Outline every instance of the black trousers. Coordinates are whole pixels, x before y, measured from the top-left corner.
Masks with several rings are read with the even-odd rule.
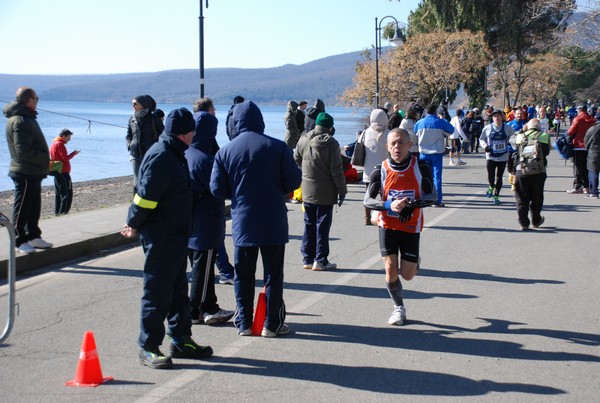
[[[518,221],[521,226],[528,227],[530,224],[537,225],[541,223],[541,212],[543,207],[544,195],[544,186],[547,175],[544,173],[526,176],[522,175],[520,170],[517,170],[515,180],[515,191],[516,205],[518,216]],[[531,211],[531,222],[528,216],[529,211]]]
[[[488,159],[486,164],[488,176],[488,182],[490,187],[494,188],[494,196],[498,196],[500,192],[501,188],[503,184],[502,178],[506,167],[507,161],[494,161]]]
[[[215,270],[214,270],[216,255],[216,249],[200,250],[188,249],[188,257],[192,268],[191,273],[190,301],[191,307],[191,315],[193,319],[200,318],[204,313],[213,314],[220,310],[215,291]]]
[[[58,173],[54,175],[55,193],[55,215],[67,214],[70,210],[72,204],[73,196],[72,181],[69,173]]]
[[[588,150],[574,150],[573,155],[573,173],[574,179],[573,184],[573,188],[578,189],[587,189],[589,186],[587,164],[587,158]]]
[[[41,230],[39,227],[39,222],[41,211],[41,184],[43,177],[36,175],[27,175],[11,172],[9,175],[13,181],[15,186],[13,207],[12,222],[15,228],[16,236],[16,247],[31,240],[41,237]]]

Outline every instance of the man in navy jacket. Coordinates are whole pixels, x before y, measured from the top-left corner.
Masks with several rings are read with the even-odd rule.
[[[263,117],[259,108],[252,102],[247,101],[234,106],[232,117],[235,128],[231,142],[220,149],[215,158],[210,185],[211,192],[218,197],[231,200],[232,222],[232,233],[235,249],[234,263],[236,274],[234,282],[237,306],[234,322],[241,336],[250,336],[252,331],[256,264],[259,250],[263,261],[267,306],[266,319],[262,333],[263,337],[274,337],[288,333],[289,329],[285,322],[285,306],[283,300],[283,272],[285,244],[289,241],[287,211],[283,196],[298,188],[301,182],[301,172],[294,161],[291,150],[284,142],[265,135]]]

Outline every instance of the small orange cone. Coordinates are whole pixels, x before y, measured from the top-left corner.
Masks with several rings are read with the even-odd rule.
[[[263,328],[266,317],[266,285],[259,294],[256,309],[255,311],[253,324],[252,329],[252,336],[260,336]]]
[[[113,377],[103,377],[95,342],[93,331],[87,331],[84,335],[77,367],[74,380],[65,383],[66,386],[76,386],[95,387],[109,380],[113,380]]]

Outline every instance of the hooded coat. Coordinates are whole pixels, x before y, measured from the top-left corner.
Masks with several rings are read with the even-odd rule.
[[[365,156],[363,175],[363,182],[368,183],[372,171],[386,159],[388,155],[387,146],[387,137],[389,130],[387,129],[388,119],[387,115],[383,109],[374,109],[370,115],[370,126],[366,129],[364,134]]]
[[[31,109],[22,104],[16,102],[12,102],[5,106],[3,113],[7,119],[6,128],[6,138],[11,158],[9,170],[9,176],[13,173],[44,177],[48,174],[50,157],[48,145],[41,129],[37,121],[37,111]]]
[[[148,95],[141,95],[133,98],[143,106],[143,109],[134,113],[131,117],[129,121],[126,138],[127,148],[131,156],[137,159],[141,159],[152,145],[156,142],[164,130],[164,125],[161,119],[153,113],[156,107],[156,103],[152,97]]]
[[[196,250],[207,250],[217,248],[223,241],[225,233],[224,200],[213,196],[210,190],[210,179],[215,155],[218,150],[216,139],[218,119],[210,113],[202,111],[194,114],[196,125],[195,133],[191,145],[185,152],[190,175],[190,184],[193,195],[193,219],[192,232],[188,244],[188,248]]]
[[[296,115],[298,112],[298,104],[294,101],[289,101],[287,107],[287,111],[285,115],[284,122],[286,129],[284,137],[284,141],[291,149],[295,148],[300,138],[300,132],[297,126]]]
[[[314,129],[301,138],[297,146],[294,158],[297,164],[302,168],[302,197],[304,202],[321,205],[333,205],[337,203],[339,194],[346,194],[347,190],[339,144],[335,138],[330,135],[327,128],[317,125]]]
[[[586,133],[584,139],[584,143],[585,147],[588,151],[587,160],[587,170],[596,172],[600,171],[600,122],[596,122]]]
[[[264,134],[265,125],[260,110],[254,103],[248,101],[235,105],[232,116],[235,126],[235,133],[232,141],[219,150],[215,158],[210,183],[211,192],[219,198],[231,200],[232,222],[232,236],[235,247],[270,246],[281,245],[289,242],[287,212],[283,196],[298,188],[301,182],[301,172],[294,161],[291,150],[285,143]]]
[[[323,101],[319,99],[316,100],[315,106],[307,108],[306,113],[304,128],[304,132],[302,133],[307,133],[315,128],[317,115],[318,116],[320,112],[325,112],[325,105]]]

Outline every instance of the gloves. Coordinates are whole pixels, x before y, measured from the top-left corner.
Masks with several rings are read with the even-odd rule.
[[[401,223],[406,223],[411,217],[415,209],[414,201],[413,200],[409,200],[405,205],[403,209],[400,211],[399,215],[399,219]]]
[[[338,206],[341,206],[343,203],[345,199],[345,194],[339,194],[338,197]]]
[[[488,146],[486,146],[484,150],[486,153],[490,153],[492,151],[490,147]]]

